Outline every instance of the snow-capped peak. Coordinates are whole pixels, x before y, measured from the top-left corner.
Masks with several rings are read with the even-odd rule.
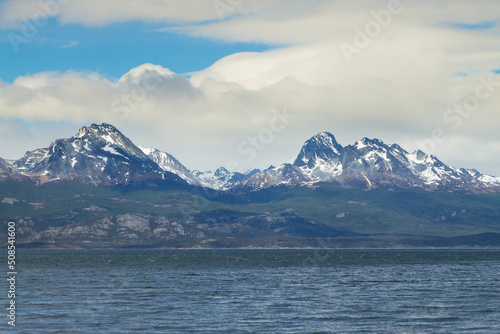
[[[110,148],[119,149],[134,155],[138,156],[143,159],[147,156],[131,141],[126,137],[114,126],[106,123],[99,124],[93,124],[88,127],[82,127],[76,135],[71,139],[70,139],[75,150],[79,151],[92,149],[90,148],[96,145],[102,148],[107,147],[109,152]]]
[[[81,138],[87,135],[99,136],[104,138],[108,137],[107,140],[111,143],[113,143],[109,136],[113,134],[119,134],[121,135],[120,131],[115,127],[112,125],[105,123],[100,124],[100,125],[93,123],[91,126],[87,127],[86,126],[82,127],[79,131],[74,137],[75,138]]]
[[[331,133],[325,132],[320,132],[306,141],[301,150],[294,163],[295,166],[299,166],[309,165],[318,159],[324,160],[328,160],[339,156],[342,150],[342,146],[337,142],[335,138]]]
[[[227,177],[230,173],[225,167],[220,167],[214,172],[214,176],[218,177],[216,178]]]
[[[427,155],[423,152],[421,150],[417,150],[411,153],[412,158],[413,157],[415,161],[423,161],[426,157]]]
[[[145,179],[151,180],[161,178],[163,171],[129,139],[113,126],[109,124],[104,123],[99,125],[93,124],[87,127],[82,127],[75,136],[64,139],[58,139],[47,148],[27,152],[24,157],[15,162],[15,166],[24,173],[33,175],[37,177],[43,176],[45,180],[66,179],[73,180],[77,179],[85,182],[110,184],[127,183],[132,180]]]
[[[382,141],[376,138],[372,139],[370,139],[366,137],[365,137],[359,141],[356,141],[354,145],[358,150],[363,149],[368,147],[373,148],[385,148],[387,145]]]
[[[342,150],[342,146],[337,142],[333,134],[332,134],[328,132],[320,132],[311,138],[308,142],[313,142],[319,146],[317,147],[324,148],[329,148],[333,150],[337,154]]]

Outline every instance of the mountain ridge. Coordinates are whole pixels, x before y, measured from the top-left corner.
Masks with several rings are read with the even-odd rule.
[[[112,125],[104,123],[82,127],[74,137],[56,140],[48,147],[29,151],[21,158],[12,163],[0,158],[0,174],[1,180],[22,178],[35,180],[40,183],[62,180],[74,180],[85,183],[98,184],[127,184],[133,182],[175,182],[224,191],[234,191],[238,192],[253,191],[275,186],[312,186],[320,182],[336,183],[346,187],[359,186],[369,189],[384,187],[422,188],[429,190],[441,188],[480,191],[500,191],[500,178],[484,174],[474,169],[459,169],[446,165],[435,156],[426,154],[419,150],[410,153],[397,144],[388,145],[379,139],[364,138],[352,144],[345,146],[339,144],[333,134],[326,132],[319,132],[305,142],[292,164],[286,163],[276,167],[271,166],[265,170],[252,169],[246,173],[231,172],[222,167],[213,172],[191,171],[172,155],[156,149],[137,146]]]
[[[159,181],[167,179],[174,180],[178,177],[172,173],[164,171],[139,148],[112,125],[104,123],[100,125],[94,124],[88,127],[82,127],[75,136],[68,138],[55,140],[49,147],[36,149],[28,152],[20,159],[15,161],[12,165],[19,173],[40,183],[61,180],[74,180],[84,183],[112,185],[133,182],[142,182]]]

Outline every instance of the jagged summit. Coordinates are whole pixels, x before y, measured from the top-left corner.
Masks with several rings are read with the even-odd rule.
[[[0,180],[13,179],[18,179],[19,176],[17,171],[15,170],[10,162],[0,158]]]
[[[219,167],[214,173],[215,176],[218,177],[223,177],[227,176],[230,172],[225,168],[223,167]]]
[[[93,123],[89,126],[83,126],[74,137],[76,138],[80,138],[86,135],[102,135],[112,133],[121,133],[116,127],[110,124],[106,123],[99,124]]]
[[[320,132],[305,142],[293,165],[298,167],[310,164],[319,159],[326,160],[339,156],[342,150],[342,146],[337,142],[335,138],[331,133],[327,132]]]
[[[397,144],[388,145],[379,139],[370,139],[365,137],[351,145],[343,147],[338,143],[333,135],[327,132],[320,132],[305,142],[293,165],[293,173],[287,163],[279,167],[267,169],[260,173],[255,174],[239,187],[257,189],[280,185],[310,185],[320,182],[331,182],[338,183],[344,186],[359,185],[369,188],[382,187],[415,187],[429,189],[443,188],[456,189],[467,189],[477,191],[490,190],[499,191],[500,178],[491,177],[475,171],[461,170],[448,166],[433,155],[428,155],[419,150],[410,153]]]
[[[36,177],[41,183],[53,180],[77,180],[81,182],[100,184],[107,184],[128,183],[134,181],[140,181],[165,179],[165,175],[163,170],[115,127],[109,124],[104,123],[100,125],[94,123],[88,127],[82,127],[75,136],[65,139],[58,139],[47,148],[38,149],[27,153],[20,159],[13,163],[20,172]]]
[[[370,139],[366,137],[365,137],[360,140],[356,142],[355,141],[354,147],[355,145],[357,149],[362,149],[367,147],[372,148],[376,147],[381,148],[389,147],[383,141],[376,138]],[[391,145],[392,148],[393,146],[397,149],[401,147],[400,146],[396,144]]]
[[[116,128],[112,125],[106,123],[98,124],[93,123],[88,127],[85,126],[80,129],[76,135],[72,138],[76,139],[85,138],[90,139],[96,141],[103,141],[111,145],[116,145],[126,147],[135,147],[135,145]]]

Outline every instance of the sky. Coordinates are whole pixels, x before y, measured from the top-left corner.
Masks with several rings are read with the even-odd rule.
[[[293,161],[306,139],[322,131],[332,132],[342,146],[353,144],[364,137],[380,139],[389,144],[397,143],[409,151],[420,149],[455,167],[475,168],[484,173],[500,176],[500,1],[420,0],[146,0],[136,1],[114,0],[2,0],[0,4],[0,158],[19,159],[26,151],[47,146],[56,139],[74,136],[82,126],[106,122],[114,125],[137,145],[156,148],[172,154],[189,169],[214,170],[219,167],[240,171]]]

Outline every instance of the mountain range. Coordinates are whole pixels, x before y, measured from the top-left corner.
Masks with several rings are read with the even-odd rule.
[[[459,169],[446,165],[436,157],[420,151],[409,153],[397,144],[389,145],[378,139],[363,138],[352,145],[341,146],[330,132],[321,132],[308,139],[300,150],[293,164],[287,163],[264,170],[254,169],[245,173],[231,172],[222,167],[213,172],[190,170],[170,154],[154,149],[137,146],[112,125],[107,124],[93,125],[81,128],[75,136],[65,139],[58,139],[47,148],[41,148],[27,152],[20,160],[8,161],[0,158],[0,171],[2,180],[14,180],[29,179],[41,184],[52,181],[69,180],[98,185],[111,185],[137,183],[153,184],[163,182],[184,183],[195,186],[225,191],[242,192],[254,191],[277,186],[313,186],[318,183],[323,182],[338,184],[344,187],[360,186],[369,189],[380,187],[420,188],[429,190],[438,189],[459,189],[477,191],[500,191],[500,178],[487,175],[473,169]]]
[[[48,147],[27,152],[21,159],[14,161],[0,159],[0,230],[7,233],[7,222],[16,221],[16,241],[19,247],[54,248],[179,247],[183,248],[296,247],[500,247],[500,178],[483,174],[476,170],[458,169],[447,165],[434,156],[417,151],[411,153],[396,144],[388,145],[378,139],[364,138],[351,145],[341,146],[329,132],[320,132],[305,142],[294,161],[262,170],[254,169],[244,173],[229,171],[221,167],[214,171],[190,170],[172,155],[153,148],[139,147],[110,124],[94,124],[80,129],[74,137],[56,140]]]

